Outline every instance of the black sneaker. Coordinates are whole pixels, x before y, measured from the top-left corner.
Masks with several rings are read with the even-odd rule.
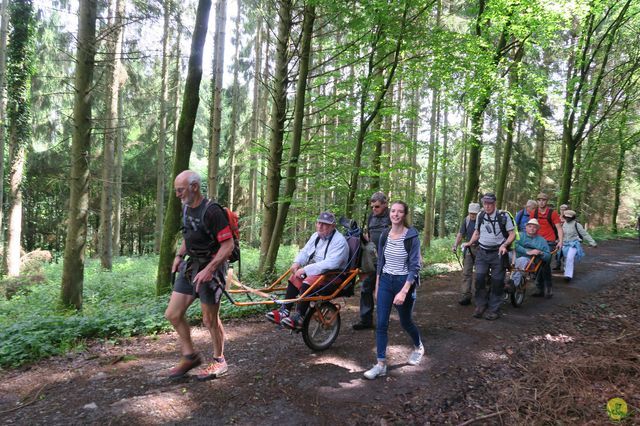
[[[360,322],[359,323],[353,324],[352,328],[355,330],[362,330],[373,329],[373,325],[371,324]]]
[[[572,277],[569,277],[565,276],[564,279],[565,282],[570,282],[572,279]]]

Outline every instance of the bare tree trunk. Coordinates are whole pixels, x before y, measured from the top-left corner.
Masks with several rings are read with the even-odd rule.
[[[182,31],[180,2],[176,2],[176,27],[177,31],[174,49],[174,55],[175,59],[171,80],[172,87],[171,94],[172,112],[171,116],[172,120],[172,134],[173,140],[171,154],[175,153],[176,149],[180,109],[181,81],[182,53],[181,47]]]
[[[210,113],[210,130],[209,153],[208,176],[208,196],[212,199],[216,199],[218,195],[219,154],[221,134],[222,93],[224,61],[224,47],[226,35],[226,10],[227,4],[226,0],[218,0],[216,4],[216,29],[214,39],[214,50],[212,88],[212,103]]]
[[[441,191],[439,215],[439,221],[438,234],[440,238],[445,238],[447,233],[445,219],[446,214],[447,188],[447,179],[449,159],[448,158],[448,136],[449,132],[448,125],[448,106],[446,102],[443,103],[445,104],[443,117],[444,121],[443,128],[443,149],[442,156],[441,179],[440,185],[441,187]]]
[[[20,275],[21,240],[22,236],[22,190],[26,148],[30,142],[32,134],[30,124],[31,119],[30,106],[30,90],[33,71],[32,63],[34,55],[30,46],[33,42],[35,22],[34,18],[33,3],[28,0],[15,1],[11,5],[9,22],[12,29],[8,51],[8,67],[11,71],[8,75],[7,96],[8,100],[7,111],[9,122],[9,198],[8,243],[5,257],[8,275],[13,277]]]
[[[406,3],[401,20],[399,35],[395,41],[393,52],[384,52],[392,58],[386,65],[387,75],[379,82],[368,116],[365,111],[370,93],[370,87],[374,82],[373,76],[377,71],[376,61],[381,53],[379,45],[384,32],[384,25],[380,24],[373,38],[365,86],[362,90],[360,98],[359,126],[354,155],[354,161],[351,174],[345,211],[346,217],[352,217],[354,213],[356,194],[359,188],[358,184],[364,143],[369,127],[380,111],[385,97],[394,79],[396,70],[399,63],[404,43],[404,29],[408,23],[408,14],[409,4]]]
[[[260,76],[262,61],[262,33],[263,19],[259,15],[257,25],[254,49],[255,61],[253,69],[253,86],[250,143],[255,147],[259,136],[259,127],[260,121],[259,117],[260,95]],[[252,148],[251,153],[249,173],[249,208],[250,224],[247,239],[250,244],[253,242],[257,216],[257,176],[258,158],[255,152],[255,148]]]
[[[432,91],[430,125],[430,133],[428,153],[426,200],[424,219],[424,223],[423,246],[426,248],[430,247],[431,240],[433,239],[434,223],[434,215],[435,207],[432,203],[435,191],[435,168],[434,164],[436,160],[435,155],[436,146],[438,142],[436,137],[437,131],[437,116],[439,97],[439,90],[435,88]]]
[[[273,77],[274,84],[272,90],[273,105],[271,115],[271,133],[267,166],[266,189],[264,198],[263,221],[261,232],[260,256],[261,260],[259,270],[265,273],[267,265],[266,258],[277,218],[279,191],[281,178],[280,171],[283,152],[283,142],[285,130],[287,101],[286,94],[288,83],[288,49],[291,26],[291,13],[292,5],[291,0],[278,0],[278,13],[279,19],[276,46],[276,52],[275,73]]]
[[[242,5],[241,0],[237,0],[237,15],[235,23],[234,38],[235,42],[233,79],[232,90],[232,102],[231,121],[229,141],[229,169],[230,173],[229,186],[229,207],[233,210],[238,210],[241,189],[239,184],[240,176],[240,169],[236,156],[237,137],[239,121],[239,84],[239,74],[240,60],[239,56],[240,38],[240,26]]]
[[[122,200],[122,181],[124,141],[123,98],[123,90],[121,86],[118,98],[118,110],[119,128],[117,134],[115,150],[114,179],[113,210],[113,232],[112,239],[113,255],[117,256],[121,255],[120,243],[121,235],[121,222]]]
[[[292,129],[292,139],[283,199],[278,206],[278,212],[264,267],[264,271],[270,271],[274,268],[291,202],[296,188],[297,174],[301,145],[305,107],[305,99],[307,90],[310,62],[311,42],[315,17],[315,7],[306,5],[304,9],[304,16],[300,54],[300,61],[296,91]]]
[[[164,214],[165,192],[165,162],[166,136],[168,131],[167,118],[167,110],[169,99],[169,49],[171,10],[171,0],[165,0],[163,5],[164,11],[163,37],[162,46],[161,90],[159,126],[158,131],[158,143],[156,151],[156,216],[154,238],[154,252],[159,254],[161,243]]]
[[[124,0],[112,0],[109,6],[111,19],[108,32],[108,57],[106,79],[107,80],[106,115],[104,134],[102,174],[101,210],[100,221],[100,257],[102,269],[112,270],[113,242],[113,185],[115,174],[115,148],[119,122],[118,113],[118,98],[120,82],[121,62],[124,7]]]
[[[62,277],[61,300],[63,305],[72,306],[79,310],[82,306],[82,298],[84,275],[84,260],[87,232],[87,224],[89,205],[89,154],[91,145],[92,107],[92,85],[96,47],[96,21],[97,7],[96,0],[80,0],[79,9],[75,80],[74,119],[71,153],[70,190],[69,215]]]
[[[7,44],[8,22],[8,0],[2,0],[0,7],[0,159],[3,159],[0,162],[0,247],[4,241],[3,223],[4,219],[2,206],[4,205],[4,163],[5,141],[6,133],[5,131],[7,118],[6,115],[6,99],[5,95],[6,83],[6,58]]]
[[[211,4],[211,0],[199,0],[192,39],[188,70],[185,85],[182,107],[176,140],[176,149],[174,159],[172,175],[173,180],[181,172],[187,169],[193,144],[193,132],[200,98],[199,91],[202,75],[202,54],[207,32]],[[159,260],[156,287],[157,296],[171,290],[171,268],[174,257],[178,231],[180,226],[180,217],[181,209],[180,202],[176,196],[170,197],[165,215],[163,234]]]

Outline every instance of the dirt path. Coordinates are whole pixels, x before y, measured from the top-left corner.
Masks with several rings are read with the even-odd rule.
[[[352,297],[342,311],[342,329],[333,348],[315,355],[304,345],[301,336],[276,329],[259,317],[234,321],[227,324],[226,356],[230,365],[229,373],[224,378],[202,383],[192,378],[177,382],[165,379],[166,371],[176,362],[177,348],[174,334],[131,339],[114,344],[92,344],[84,354],[46,360],[27,368],[1,373],[0,378],[0,424],[153,424],[166,423],[201,424],[325,424],[461,422],[491,410],[491,402],[483,398],[484,372],[508,357],[524,335],[539,331],[546,318],[588,299],[604,288],[613,288],[622,275],[640,265],[640,251],[634,239],[602,243],[598,249],[587,249],[588,260],[578,265],[575,279],[568,285],[558,276],[554,277],[555,294],[552,300],[528,298],[520,310],[505,305],[503,318],[493,322],[471,318],[472,308],[456,305],[459,273],[424,280],[416,307],[416,321],[421,329],[427,353],[423,363],[416,367],[405,364],[410,350],[408,338],[401,329],[396,317],[392,318],[388,355],[391,368],[387,377],[372,381],[365,380],[362,374],[375,361],[375,337],[372,331],[353,331],[350,325],[357,321],[358,297]],[[209,356],[204,329],[196,327],[194,333],[195,344]]]

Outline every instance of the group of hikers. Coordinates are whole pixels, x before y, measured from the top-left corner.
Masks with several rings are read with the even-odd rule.
[[[581,243],[584,239],[592,248],[598,245],[577,220],[577,214],[566,205],[561,205],[558,212],[548,206],[549,198],[546,193],[539,193],[536,200],[529,200],[524,208],[516,213],[515,219],[509,212],[496,209],[496,198],[494,194],[488,193],[481,198],[482,207],[476,203],[469,203],[468,214],[461,226],[452,249],[455,253],[461,246],[463,253],[463,281],[461,287],[460,305],[469,305],[472,301],[472,290],[475,277],[475,304],[474,317],[494,320],[500,317],[499,309],[503,299],[503,291],[512,292],[522,284],[523,272],[532,259],[540,263],[536,277],[536,290],[531,296],[549,298],[553,297],[552,282],[552,258],[556,261],[555,270],[563,270],[565,282],[571,281],[574,274],[575,262],[581,260],[584,255]],[[514,265],[510,279],[505,281],[505,274],[510,264]]]
[[[476,203],[469,204],[468,213],[457,234],[453,250],[463,249],[463,276],[461,305],[471,304],[475,277],[475,318],[498,319],[504,291],[513,291],[522,281],[518,273],[533,255],[542,263],[538,276],[536,296],[551,297],[551,257],[555,251],[557,262],[564,260],[565,280],[573,277],[574,263],[584,255],[579,241],[583,239],[593,246],[597,244],[577,221],[575,212],[562,205],[559,213],[548,207],[548,195],[541,193],[513,218],[508,212],[496,209],[496,197],[489,192],[481,198],[482,208]],[[209,331],[213,347],[213,359],[197,375],[198,380],[207,380],[224,375],[229,370],[224,355],[224,328],[219,316],[220,303],[226,284],[228,261],[234,250],[234,235],[226,209],[204,197],[201,191],[201,178],[195,171],[185,170],[174,179],[174,189],[183,206],[183,241],[176,253],[171,272],[177,275],[165,315],[177,332],[182,356],[178,364],[169,371],[169,378],[180,378],[203,363],[203,357],[195,350],[185,312],[196,298],[200,298],[204,325]],[[390,203],[383,192],[375,192],[370,199],[371,210],[362,236],[377,252],[374,270],[361,276],[360,319],[352,328],[356,330],[375,329],[377,362],[363,374],[369,380],[387,374],[386,351],[391,310],[395,306],[402,327],[410,337],[413,346],[406,363],[417,366],[425,354],[420,331],[412,319],[421,264],[420,239],[417,230],[409,224],[409,206],[400,200]],[[350,250],[345,238],[336,228],[336,217],[332,212],[324,211],[316,219],[316,230],[295,258],[291,266],[285,296],[286,300],[294,299],[313,285],[321,289],[332,284],[325,273],[332,271],[344,271],[349,263]],[[300,331],[310,303],[302,300],[297,303],[286,303],[266,314],[268,320],[284,328]],[[516,273],[505,283],[505,272],[510,263],[515,263]],[[512,245],[515,250],[515,260],[508,259]],[[517,239],[516,226],[523,231]],[[377,310],[374,324],[374,306]]]

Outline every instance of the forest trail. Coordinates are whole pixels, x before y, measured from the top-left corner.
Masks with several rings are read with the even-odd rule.
[[[551,316],[584,306],[601,291],[615,291],[620,281],[637,279],[640,262],[638,240],[603,241],[597,249],[585,249],[587,256],[577,267],[576,276],[569,285],[558,275],[554,276],[554,297],[550,300],[527,298],[521,308],[503,307],[504,316],[495,322],[471,318],[473,308],[457,305],[460,272],[426,279],[419,290],[415,315],[427,352],[422,364],[416,367],[405,364],[410,350],[408,338],[401,329],[396,316],[392,317],[388,354],[390,367],[387,377],[371,381],[364,379],[363,373],[375,361],[375,337],[373,331],[353,331],[351,325],[357,321],[358,296],[350,298],[342,311],[342,327],[337,340],[329,350],[314,355],[304,344],[301,336],[278,329],[258,316],[225,323],[228,338],[225,351],[229,366],[229,373],[222,378],[200,383],[193,377],[179,381],[165,379],[167,371],[178,359],[174,333],[123,340],[118,343],[93,343],[84,353],[49,359],[27,367],[0,373],[0,424],[258,424],[341,424],[393,422],[405,423],[446,422],[459,423],[497,408],[486,387],[497,373],[487,376],[487,370],[506,361],[515,353],[525,337],[530,340],[540,333],[554,333],[545,323]],[[204,328],[194,327],[194,339],[197,347],[210,357],[210,349],[204,350],[208,340]],[[637,315],[637,304],[628,305]]]

